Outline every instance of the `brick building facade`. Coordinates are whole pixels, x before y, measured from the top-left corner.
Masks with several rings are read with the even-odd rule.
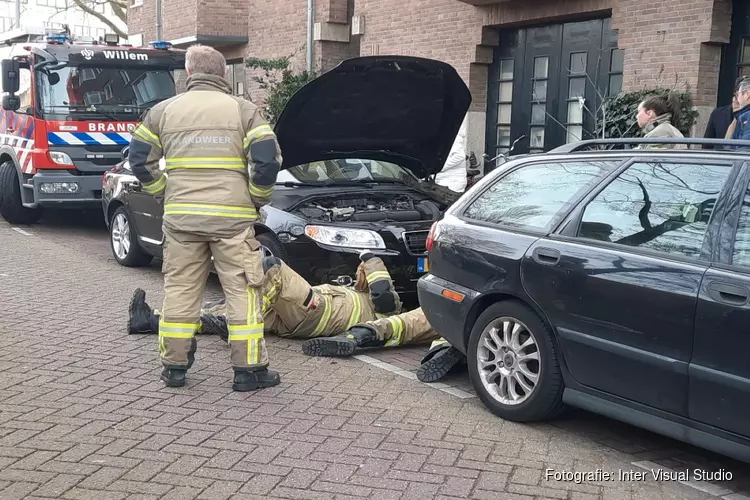
[[[314,0],[313,66],[323,71],[352,56],[382,54],[404,54],[440,59],[453,65],[468,84],[474,98],[467,121],[467,150],[478,153],[504,151],[515,138],[526,136],[519,144],[520,151],[549,149],[570,140],[589,137],[594,125],[594,115],[601,98],[625,90],[639,90],[660,85],[691,90],[700,117],[695,132],[701,134],[711,109],[730,102],[732,80],[750,64],[750,2],[743,0],[601,0]],[[308,0],[163,0],[163,38],[183,47],[196,42],[214,45],[238,64],[245,56],[274,57],[293,54],[296,68],[305,68]],[[155,0],[147,0],[129,9],[129,33],[142,35],[145,41],[155,39]],[[240,63],[234,73],[236,90],[262,99]]]

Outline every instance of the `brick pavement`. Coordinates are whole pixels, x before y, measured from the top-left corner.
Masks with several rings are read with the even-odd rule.
[[[461,399],[354,359],[336,360],[304,357],[297,342],[271,338],[269,348],[274,367],[282,373],[282,385],[256,393],[232,393],[226,345],[216,338],[201,337],[196,363],[184,389],[167,389],[158,381],[159,367],[154,336],[125,336],[126,304],[135,286],[146,288],[152,301],[161,299],[161,277],[157,266],[145,269],[122,269],[88,240],[49,236],[42,227],[25,228],[29,236],[18,233],[0,221],[0,328],[0,499],[129,500],[170,499],[230,500],[273,499],[483,499],[534,500],[707,499],[716,497],[674,482],[553,482],[542,476],[546,467],[576,471],[638,469],[630,463],[641,460],[703,460],[707,466],[731,466],[736,478],[749,477],[747,467],[600,417],[579,413],[556,422],[525,425],[500,420],[487,412],[476,398]],[[421,348],[372,354],[413,369],[408,360],[421,357]],[[208,292],[217,292],[215,279]]]

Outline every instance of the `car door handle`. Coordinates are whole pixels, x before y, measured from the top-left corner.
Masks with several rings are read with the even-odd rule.
[[[719,282],[713,282],[708,285],[709,294],[715,301],[737,306],[742,306],[746,304],[750,298],[750,291],[747,287],[735,285],[729,283]]]
[[[544,265],[554,265],[558,263],[560,259],[561,254],[559,250],[549,248],[539,247],[533,250],[532,254],[532,258],[538,263]]]

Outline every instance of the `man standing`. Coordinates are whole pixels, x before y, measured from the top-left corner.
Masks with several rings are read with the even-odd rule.
[[[734,91],[731,104],[714,109],[710,115],[706,130],[704,134],[704,138],[715,139],[724,139],[734,118],[732,114],[739,109],[736,97],[736,92],[743,77],[739,77],[735,82]],[[714,145],[707,144],[702,146],[702,149],[714,149]]]
[[[735,118],[727,133],[728,139],[743,140],[750,140],[750,77],[744,77],[739,84],[735,94],[738,105],[738,109],[734,114]]]
[[[210,47],[194,45],[186,53],[187,91],[156,105],[146,113],[141,124],[134,130],[129,153],[129,162],[144,191],[164,202],[163,218],[165,294],[159,326],[160,356],[164,369],[160,378],[171,388],[185,385],[187,370],[197,348],[195,334],[199,324],[202,298],[212,258],[226,298],[231,362],[234,370],[233,390],[246,391],[273,386],[281,382],[278,373],[267,369],[269,362],[264,338],[261,254],[253,225],[258,217],[257,209],[270,201],[282,159],[274,133],[252,102],[231,95],[231,88],[226,79],[227,67],[223,54]],[[159,169],[158,162],[164,156],[168,177]]]

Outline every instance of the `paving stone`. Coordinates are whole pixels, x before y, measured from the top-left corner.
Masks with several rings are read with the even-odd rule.
[[[730,469],[736,478],[750,478],[750,467],[584,411],[547,423],[522,424],[500,420],[485,409],[477,398],[464,399],[356,359],[330,360],[303,356],[298,341],[268,336],[267,344],[274,367],[282,373],[282,385],[250,394],[232,392],[227,344],[214,336],[200,335],[198,359],[185,388],[167,389],[160,383],[156,335],[129,336],[123,332],[128,302],[135,286],[147,289],[149,304],[158,304],[163,297],[163,279],[158,263],[142,269],[121,267],[112,260],[106,227],[79,227],[76,221],[60,226],[44,220],[22,235],[0,220],[3,259],[0,263],[0,302],[5,306],[2,320],[3,344],[0,358],[0,500],[55,498],[62,500],[254,500],[263,499],[380,500],[436,499],[569,500],[704,500],[706,494],[675,482],[641,484],[552,482],[543,479],[546,467],[579,471],[632,469],[631,461],[665,461],[679,467],[706,467]],[[426,346],[376,350],[367,356],[414,373]],[[465,372],[441,380],[448,389],[472,390]],[[750,495],[750,483],[733,481],[732,499]],[[205,296],[217,297],[221,290],[216,276],[209,277]],[[43,347],[27,335],[32,329],[46,338]],[[72,301],[58,290],[70,290],[79,300]]]

